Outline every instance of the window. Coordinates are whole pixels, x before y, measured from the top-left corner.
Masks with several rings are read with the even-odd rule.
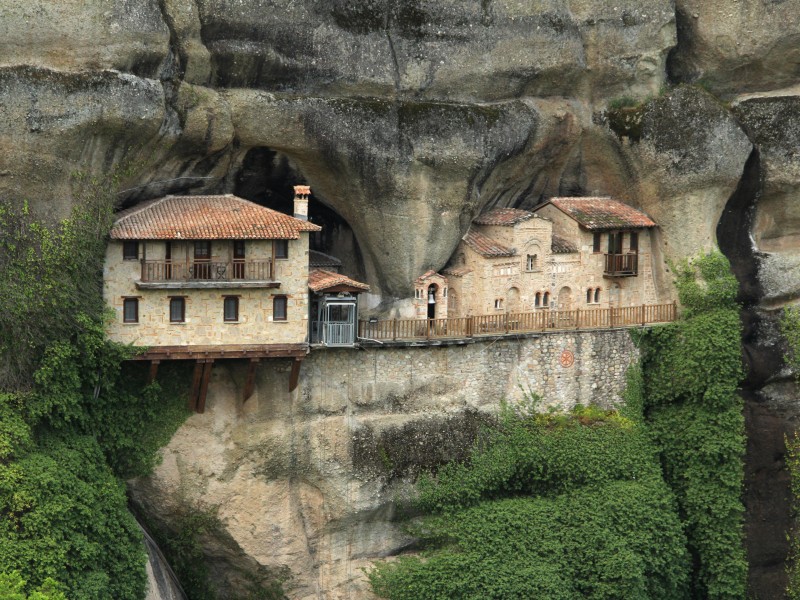
[[[288,240],[274,240],[274,258],[279,259],[288,259]]]
[[[195,241],[194,246],[194,256],[195,260],[210,260],[211,256],[211,245],[210,241]]]
[[[549,300],[550,296],[549,292],[545,292],[543,295],[542,302],[542,306],[546,307],[549,306]]]
[[[596,253],[600,253],[601,251],[601,238],[602,234],[596,231],[593,235],[593,252]]]
[[[630,248],[629,248],[631,253],[638,253],[638,232],[631,232],[630,235]]]
[[[528,271],[532,271],[537,268],[538,256],[537,254],[527,254],[526,269]]]
[[[273,296],[273,321],[283,321],[287,320],[287,296]]]
[[[169,306],[170,312],[170,322],[176,323],[181,322],[185,322],[185,297],[170,297],[170,302]]]
[[[599,303],[600,301],[600,288],[596,288],[594,292],[594,301],[595,303]]]
[[[499,299],[495,299],[494,304],[495,309],[499,309],[498,310],[503,308],[503,299],[501,298],[497,298]]]
[[[224,296],[223,317],[225,322],[238,322],[239,318],[239,296]]]
[[[541,305],[541,299],[542,295],[540,291],[535,294],[534,307],[535,308],[539,308]]]
[[[590,287],[586,292],[586,300],[587,304],[588,304],[592,303],[593,299],[594,296],[593,291]]]
[[[138,241],[123,241],[123,260],[138,260],[138,255],[139,245]]]
[[[123,298],[123,323],[139,323],[138,306],[138,298]]]
[[[419,300],[423,299],[423,290],[418,288],[418,289],[415,290],[415,298]]]
[[[448,289],[446,286],[444,289],[443,287],[443,292],[442,296],[443,298],[447,298],[448,296]]]
[[[608,254],[621,254],[623,246],[624,238],[624,232],[617,232],[615,233],[610,233],[608,241]]]

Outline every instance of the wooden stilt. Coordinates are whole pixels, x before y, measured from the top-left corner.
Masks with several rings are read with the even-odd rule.
[[[149,371],[147,385],[152,384],[155,380],[157,376],[158,369],[160,362],[159,360],[151,360],[150,363],[150,367]]]
[[[244,389],[243,399],[243,403],[247,401],[252,395],[254,391],[255,382],[256,368],[261,359],[251,359],[249,363],[247,377]]]
[[[289,387],[289,392],[294,391],[297,387],[299,380],[300,367],[302,362],[302,358],[296,358],[292,364],[290,376]]]
[[[204,413],[207,393],[212,368],[214,363],[213,359],[207,359],[204,365],[202,375],[202,379],[196,405],[196,412],[201,414]]]
[[[204,361],[201,360],[196,361],[193,373],[192,385],[187,406],[190,411],[197,411],[197,400],[200,388],[201,378],[204,366]]]

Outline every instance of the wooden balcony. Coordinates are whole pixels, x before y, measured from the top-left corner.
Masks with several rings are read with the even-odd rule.
[[[230,288],[260,288],[279,287],[280,283],[274,280],[274,266],[271,258],[264,259],[236,259],[225,262],[206,260],[175,261],[167,260],[141,260],[141,280],[137,282],[137,287],[143,289]]]
[[[623,254],[605,254],[604,271],[604,276],[609,277],[629,277],[638,275],[638,261],[639,255],[636,253],[627,253]]]

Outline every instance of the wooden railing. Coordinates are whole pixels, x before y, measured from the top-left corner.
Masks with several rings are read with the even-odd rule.
[[[271,281],[273,277],[273,264],[270,258],[264,259],[235,259],[229,262],[194,260],[188,262],[182,261],[158,260],[142,260],[141,278],[143,282],[196,281],[234,281],[238,280],[251,281]]]
[[[634,276],[638,274],[638,254],[634,253],[627,253],[625,254],[605,254],[605,259],[604,274],[614,276]]]
[[[500,335],[553,330],[594,329],[637,326],[675,321],[677,310],[675,303],[668,304],[646,305],[597,309],[553,310],[545,309],[521,313],[506,313],[454,318],[432,319],[403,319],[359,321],[358,338],[382,341],[433,339],[440,338],[466,338],[484,335]]]

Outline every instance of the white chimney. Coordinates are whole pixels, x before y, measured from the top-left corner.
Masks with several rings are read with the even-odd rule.
[[[309,196],[311,192],[310,186],[304,185],[294,185],[294,217],[303,220],[308,220],[308,208]]]

